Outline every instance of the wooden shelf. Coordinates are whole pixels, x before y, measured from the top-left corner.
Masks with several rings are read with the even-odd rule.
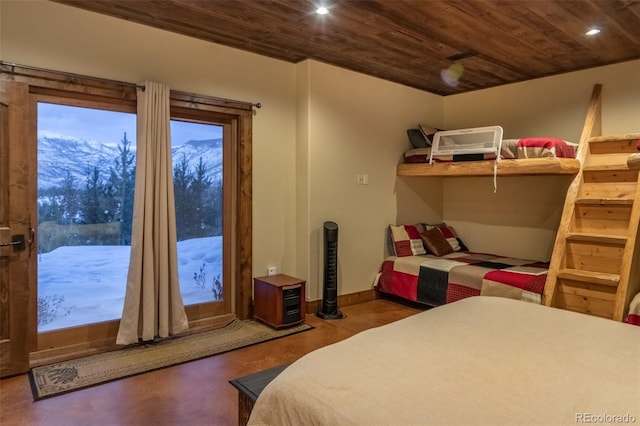
[[[531,159],[516,159],[502,160],[498,162],[497,173],[500,176],[545,175],[576,175],[580,170],[580,163],[578,159],[562,158],[535,158]],[[494,160],[480,161],[437,163],[430,164],[426,163],[403,163],[397,165],[397,176],[411,176],[415,177],[424,176],[494,176]]]

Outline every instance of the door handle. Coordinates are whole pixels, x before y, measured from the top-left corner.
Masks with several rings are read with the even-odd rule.
[[[25,249],[25,239],[24,235],[20,234],[16,235],[12,235],[12,241],[7,243],[0,243],[0,247],[13,247],[14,252],[15,251],[20,251]]]
[[[0,243],[0,247],[15,246],[19,245],[21,243],[18,241],[13,241],[9,243]]]

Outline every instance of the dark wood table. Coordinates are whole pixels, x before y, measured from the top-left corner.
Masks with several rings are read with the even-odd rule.
[[[246,425],[256,400],[264,388],[291,363],[287,363],[235,379],[229,381],[238,391],[238,424],[242,426]]]

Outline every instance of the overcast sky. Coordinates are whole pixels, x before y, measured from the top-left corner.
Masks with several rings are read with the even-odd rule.
[[[135,114],[109,111],[44,103],[38,103],[38,136],[67,136],[90,141],[95,141],[105,144],[118,145],[126,132],[128,140],[135,144],[136,136],[136,119]],[[222,127],[176,121],[171,121],[171,132],[173,140],[173,145],[179,145],[190,140],[197,140],[218,139],[222,137]]]

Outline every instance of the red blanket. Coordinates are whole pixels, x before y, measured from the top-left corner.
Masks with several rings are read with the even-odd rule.
[[[518,140],[518,148],[527,150],[524,152],[529,152],[531,148],[535,148],[543,152],[550,152],[551,156],[567,158],[575,158],[575,151],[573,146],[567,144],[564,140],[553,138],[524,138]],[[538,157],[536,156],[530,155],[527,157]]]

